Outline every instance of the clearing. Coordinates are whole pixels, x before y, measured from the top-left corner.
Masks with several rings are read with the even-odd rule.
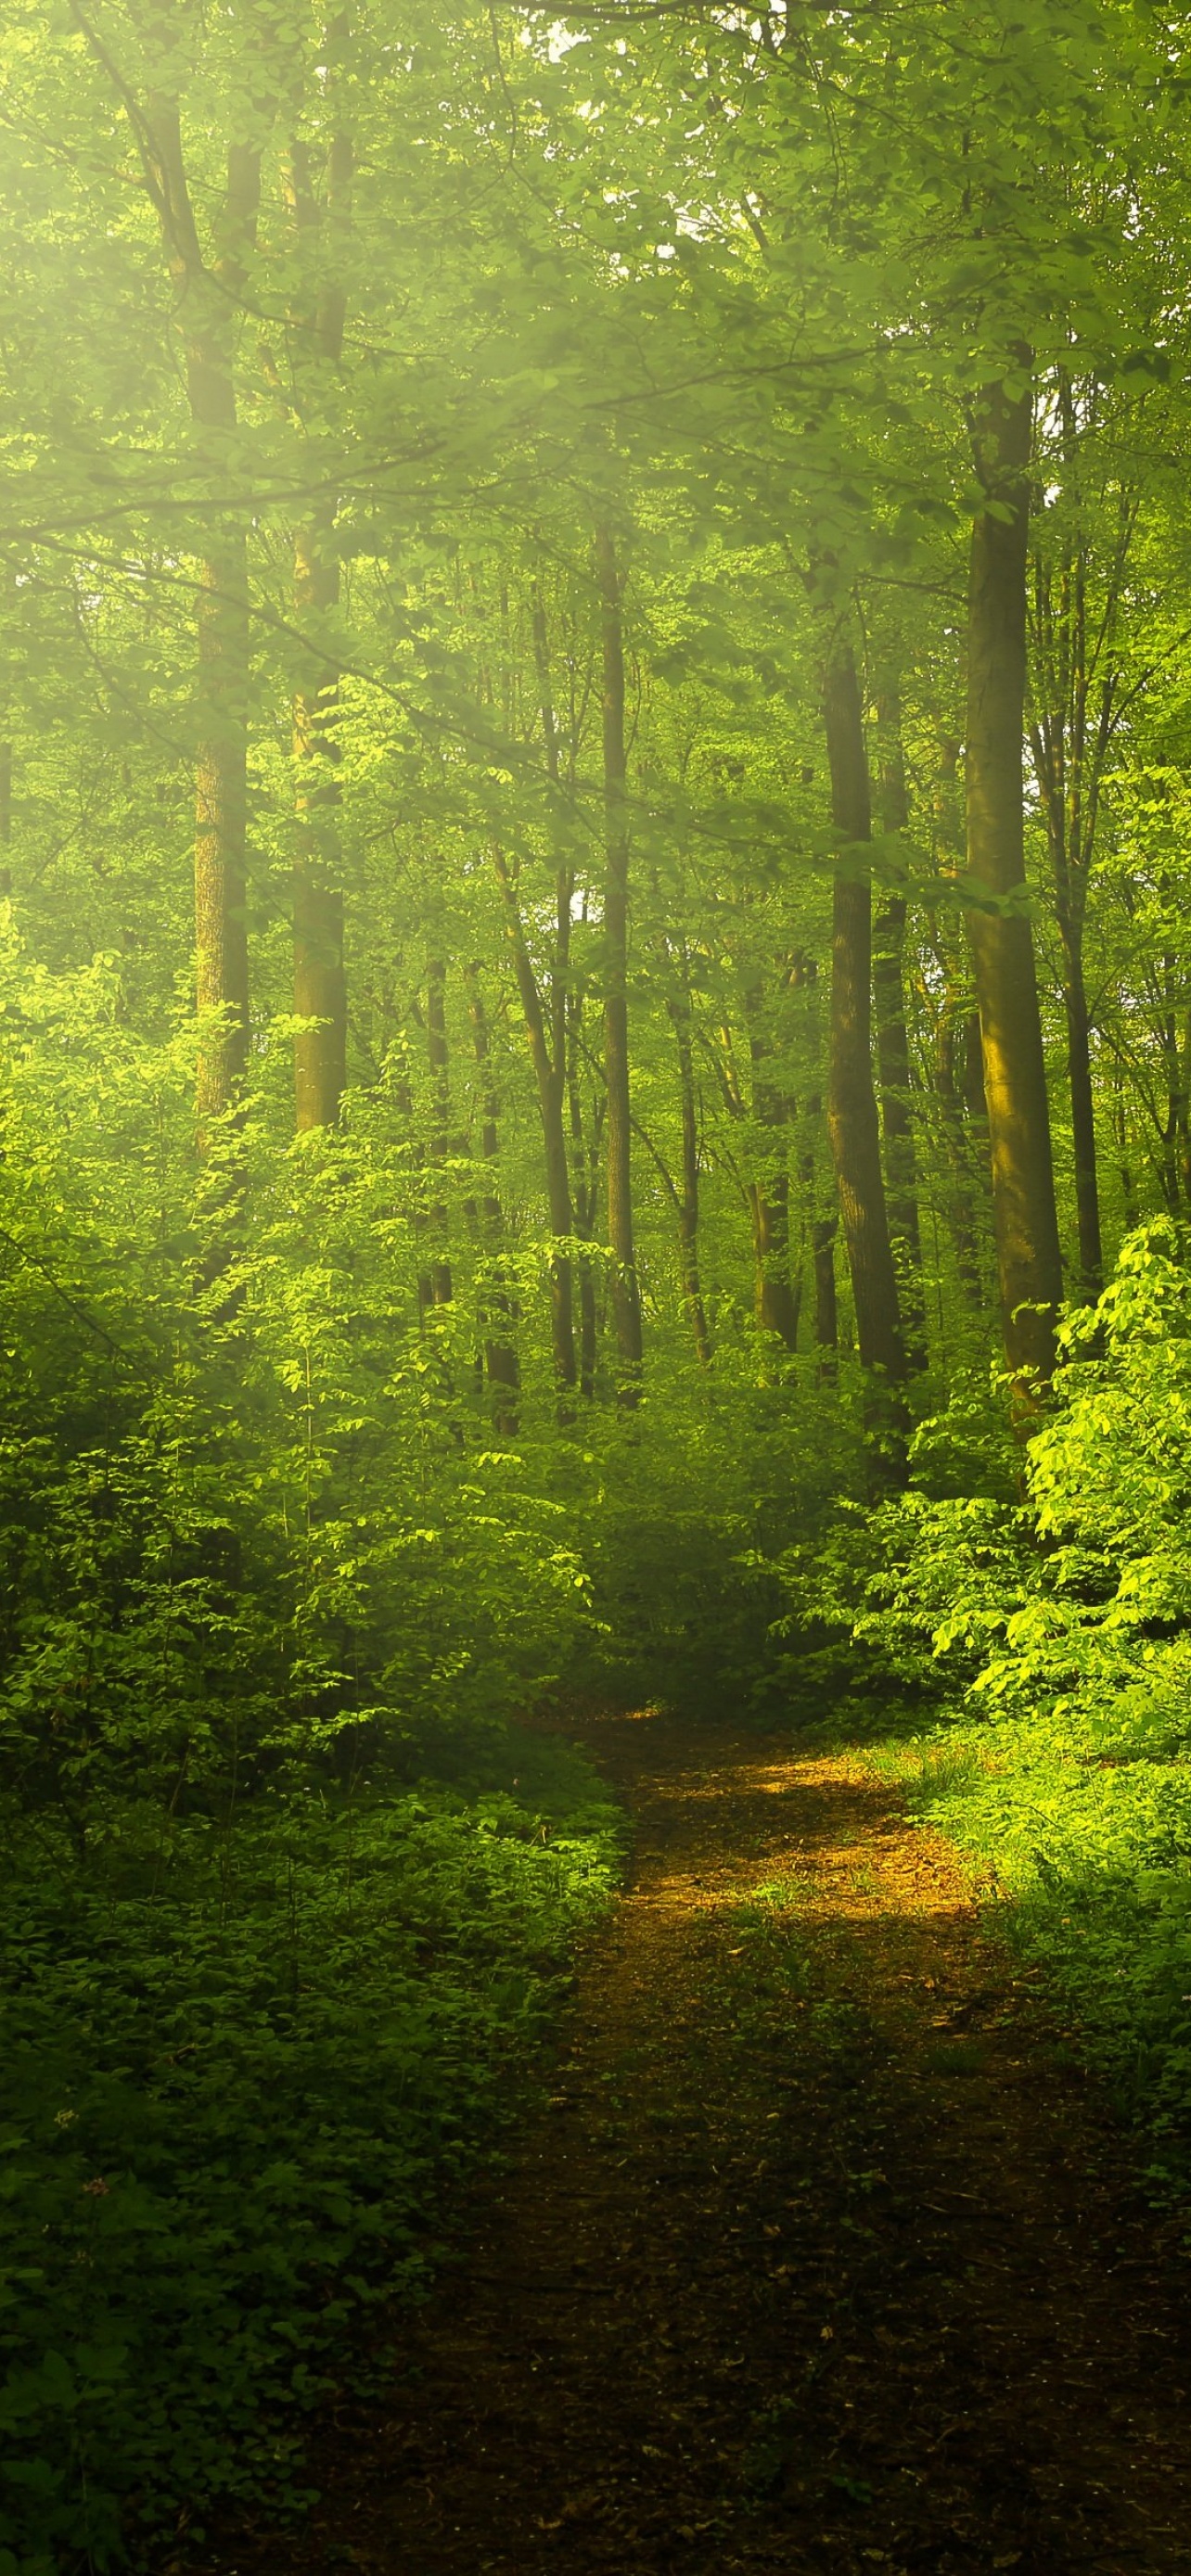
[[[512,2576],[558,2567],[575,2576],[731,2575],[1017,2570],[1024,2576],[1191,2570],[1191,2337],[1182,2226],[1156,2222],[1131,2179],[1126,2145],[1031,1982],[978,1919],[964,1871],[947,1844],[912,1826],[855,1755],[796,1755],[744,1733],[649,1718],[604,1720],[583,1737],[638,1820],[633,1869],[610,1922],[587,1948],[543,2105],[517,2137],[507,2169],[478,2184],[457,2263],[407,2326],[390,2397],[370,2411],[345,2404],[317,2443],[313,2467],[324,2497],[305,2532],[243,2534],[214,2561],[223,2576],[294,2576],[346,2567],[373,2576]]]

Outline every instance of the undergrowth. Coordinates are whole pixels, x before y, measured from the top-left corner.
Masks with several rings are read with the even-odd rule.
[[[195,1821],[161,1832],[153,1849],[117,1835],[85,1871],[47,1829],[11,1837],[1,1906],[4,1966],[0,1995],[0,2572],[18,2576],[138,2554],[182,2518],[194,2542],[214,2498],[255,2496],[284,2511],[302,2502],[302,2418],[336,2371],[361,2310],[419,2289],[465,2165],[518,2098],[513,2077],[560,1986],[574,1936],[604,1902],[615,1870],[619,1821],[580,1756],[527,1739],[513,1743],[505,1780],[361,1799],[310,1794],[255,1802],[228,1833]]]
[[[977,1886],[1015,1946],[1044,1967],[1052,1989],[1082,2034],[1087,2054],[1109,2082],[1121,2112],[1148,2132],[1147,2173],[1159,2192],[1191,2193],[1191,1763],[1141,1750],[1099,1757],[1054,1714],[975,1724],[961,1712],[929,1735],[873,1748],[869,1757],[883,1778],[899,1786],[912,1813],[944,1831],[974,1862]]]
[[[1012,1938],[1039,1961],[1126,2114],[1147,2132],[1150,2175],[1161,2190],[1191,2191],[1191,1237],[1167,1218],[1130,1236],[1099,1306],[1069,1316],[1055,1385],[1028,1444],[1015,1437],[1007,1404],[973,1387],[958,1389],[945,1417],[924,1424],[911,1445],[911,1489],[870,1512],[844,1504],[826,1548],[791,1550],[778,1568],[791,1606],[780,1628],[796,1635],[799,1617],[820,1655],[853,1656],[853,1701],[836,1715],[918,1812],[966,1850]]]

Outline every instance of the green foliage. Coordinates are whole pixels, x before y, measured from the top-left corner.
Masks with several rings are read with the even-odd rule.
[[[83,2555],[100,2567],[177,2515],[229,2492],[292,2508],[302,2497],[300,2416],[328,2386],[363,2307],[417,2290],[464,2167],[517,2097],[511,2080],[552,2001],[572,1937],[605,1899],[616,1860],[616,1819],[576,1756],[542,1761],[532,1740],[508,1748],[520,1785],[458,1795],[436,1787],[395,1799],[302,1794],[256,1802],[227,1825],[141,1817],[107,1842],[81,1878],[66,1839],[10,1830],[3,1903],[4,1974],[0,1989],[0,2427],[0,2545],[28,2572]]]
[[[582,1698],[889,1729],[971,1694],[925,1785],[1040,1906],[1051,1873],[1089,1871],[1177,1954],[1191,1451],[1188,1300],[1180,1239],[1135,1217],[1191,1205],[1188,1057],[1184,70],[1178,29],[1087,0],[814,13],[595,9],[570,20],[455,5],[64,7],[0,0],[0,484],[0,1774],[9,2397],[0,2576],[102,2561],[215,2492],[298,2493],[295,2411],[317,2392],[355,2307],[418,2281],[451,2191],[607,1877],[609,1825],[585,1782],[508,1743],[509,1724]],[[998,1297],[987,1124],[964,907],[962,562],[974,512],[1013,516],[975,477],[971,430],[990,385],[1023,395],[1032,368],[1028,882],[1003,898],[1036,947],[1063,1225],[1094,1294],[1082,1024],[1105,1227],[1127,1250],[1101,1307],[1070,1325],[1056,1403],[1025,1455],[989,1371]],[[872,883],[884,1176],[913,1386],[865,1382],[850,1269],[884,1226],[863,1039],[841,1092],[841,1024],[855,1033]],[[843,835],[823,740],[823,672],[845,635],[854,640],[879,828]],[[863,1210],[835,1178],[848,1088],[871,1147]],[[632,1262],[607,1201],[613,1125],[631,1131]],[[858,897],[852,997],[834,984],[833,877]],[[294,1051],[323,1043],[325,1084],[294,1135]],[[643,1310],[644,1364],[625,1359],[626,1271]],[[616,1089],[607,1031],[625,1003],[629,1074]],[[612,915],[627,864],[624,993]]]
[[[971,1852],[988,1893],[1008,1902],[1012,1934],[1040,1957],[1130,2113],[1155,2131],[1154,2174],[1191,2184],[1191,1492],[1191,1271],[1181,1228],[1160,1219],[1129,1239],[1098,1308],[1071,1316],[1053,1408],[1029,1444],[1025,1501],[988,1496],[937,1500],[916,1492],[877,1516],[870,1533],[881,1558],[856,1619],[858,1635],[892,1648],[969,1686],[940,1722],[872,1756],[907,1790],[916,1809]]]

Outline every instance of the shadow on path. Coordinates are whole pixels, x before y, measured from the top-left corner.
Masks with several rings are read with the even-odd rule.
[[[1191,2568],[1191,2356],[1186,2274],[1165,2263],[1157,2230],[1131,2191],[1119,2139],[1024,1978],[976,1921],[960,1867],[945,1843],[910,1826],[852,1756],[798,1758],[743,1737],[646,1718],[593,1724],[584,1739],[639,1819],[633,1877],[582,1970],[547,2105],[523,2133],[509,2171],[478,2190],[464,2261],[407,2329],[390,2402],[329,2435],[314,2468],[325,2494],[309,2532],[250,2541],[220,2557],[221,2576],[354,2568],[376,2576],[520,2576],[557,2567],[572,2576],[842,2571],[840,2576],[1019,2569],[1021,2576],[1155,2576]]]

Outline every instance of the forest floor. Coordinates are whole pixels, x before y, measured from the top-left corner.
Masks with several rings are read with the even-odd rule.
[[[611,1920],[587,1947],[544,2103],[518,2135],[504,2169],[478,2182],[454,2264],[406,2326],[390,2395],[368,2408],[346,2402],[315,2448],[322,2501],[303,2532],[244,2534],[211,2561],[223,2576],[293,2576],[349,2568],[368,2576],[670,2576],[1016,2570],[1023,2576],[1191,2570],[1191,2282],[1180,2225],[1156,2221],[1132,2179],[1127,2145],[1031,1980],[979,1918],[962,1863],[941,1839],[911,1825],[855,1753],[798,1756],[743,1734],[646,1717],[593,1724],[583,1738],[637,1819],[633,1869]]]

